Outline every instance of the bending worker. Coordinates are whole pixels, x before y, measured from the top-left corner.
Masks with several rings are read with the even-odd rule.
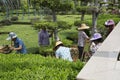
[[[54,49],[55,50],[55,54],[56,58],[61,58],[65,60],[72,61],[73,61],[72,57],[71,56],[71,51],[70,53],[71,48],[65,47],[61,41],[57,41]]]
[[[26,49],[26,48],[22,40],[18,38],[16,34],[14,32],[10,32],[9,35],[9,37],[5,40],[12,40],[10,41],[14,43],[12,44],[11,42],[11,49],[16,51],[16,53],[21,53],[25,54],[27,52]],[[13,45],[13,46],[12,47],[12,45]]]

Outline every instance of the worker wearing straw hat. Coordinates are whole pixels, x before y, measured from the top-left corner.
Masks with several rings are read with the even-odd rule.
[[[88,28],[90,27],[85,24],[81,24],[80,28],[79,26],[78,29],[78,46],[79,54],[79,58],[82,62],[83,52],[84,48],[86,39],[90,39],[89,38],[85,32],[86,29],[90,29]]]
[[[71,48],[65,47],[61,41],[57,41],[54,48],[56,58],[61,58],[65,60],[72,61],[73,61],[72,56],[71,58],[71,53],[70,52]]]

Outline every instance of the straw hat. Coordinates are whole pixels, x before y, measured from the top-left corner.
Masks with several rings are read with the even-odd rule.
[[[80,30],[89,29],[91,27],[87,26],[85,25],[87,24],[81,24],[81,26],[77,29]]]
[[[17,36],[14,32],[10,32],[9,35],[9,37],[5,40],[10,40],[16,38]]]
[[[89,40],[93,41],[91,40],[96,40],[102,38],[101,34],[99,33],[94,33],[91,39]]]
[[[55,45],[55,47],[56,47],[61,44],[64,44],[60,41],[57,41]]]

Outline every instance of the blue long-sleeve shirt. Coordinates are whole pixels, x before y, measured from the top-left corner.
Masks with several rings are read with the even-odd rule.
[[[17,49],[17,53],[24,53],[22,54],[27,53],[26,47],[25,46],[22,40],[18,38],[16,38],[16,40],[14,42],[14,47],[17,48],[20,46],[22,46],[22,49],[18,50]]]

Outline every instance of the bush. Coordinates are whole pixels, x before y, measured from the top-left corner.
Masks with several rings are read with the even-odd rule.
[[[69,47],[72,46],[73,41],[67,39],[63,39],[62,41],[64,45],[65,46]]]
[[[65,60],[48,57],[46,57],[46,58],[39,55],[28,54],[22,55],[24,54],[12,54],[6,55],[0,54],[1,59],[0,62],[1,66],[0,67],[0,79],[3,80],[74,80],[76,79],[76,75],[77,75],[84,65],[84,64],[79,61],[74,62],[70,62]]]
[[[11,25],[12,24],[10,20],[8,19],[4,19],[6,20],[2,20],[0,23],[2,23],[2,25]]]
[[[47,21],[52,21],[52,16],[48,15],[49,16],[46,16],[43,18]]]
[[[42,29],[40,28],[45,27],[50,30],[60,29],[64,30],[65,29],[69,29],[73,26],[67,23],[68,22],[63,21],[53,22],[43,21],[41,22],[36,23],[32,26],[37,29]]]
[[[34,23],[39,22],[40,19],[38,18],[32,18],[31,20],[31,24],[36,24]]]
[[[66,34],[66,39],[71,40],[75,43],[77,43],[78,37],[78,32],[70,32]]]
[[[11,19],[11,21],[17,21],[18,19],[18,17],[17,16],[13,16]]]
[[[46,57],[47,56],[53,56],[54,54],[53,50],[53,46],[51,45],[47,46],[40,46],[39,49],[39,54]]]
[[[93,25],[92,24],[92,21],[91,20],[89,21],[90,20],[82,21],[78,20],[74,22],[74,25],[78,27],[83,23],[84,23],[89,26]]]

